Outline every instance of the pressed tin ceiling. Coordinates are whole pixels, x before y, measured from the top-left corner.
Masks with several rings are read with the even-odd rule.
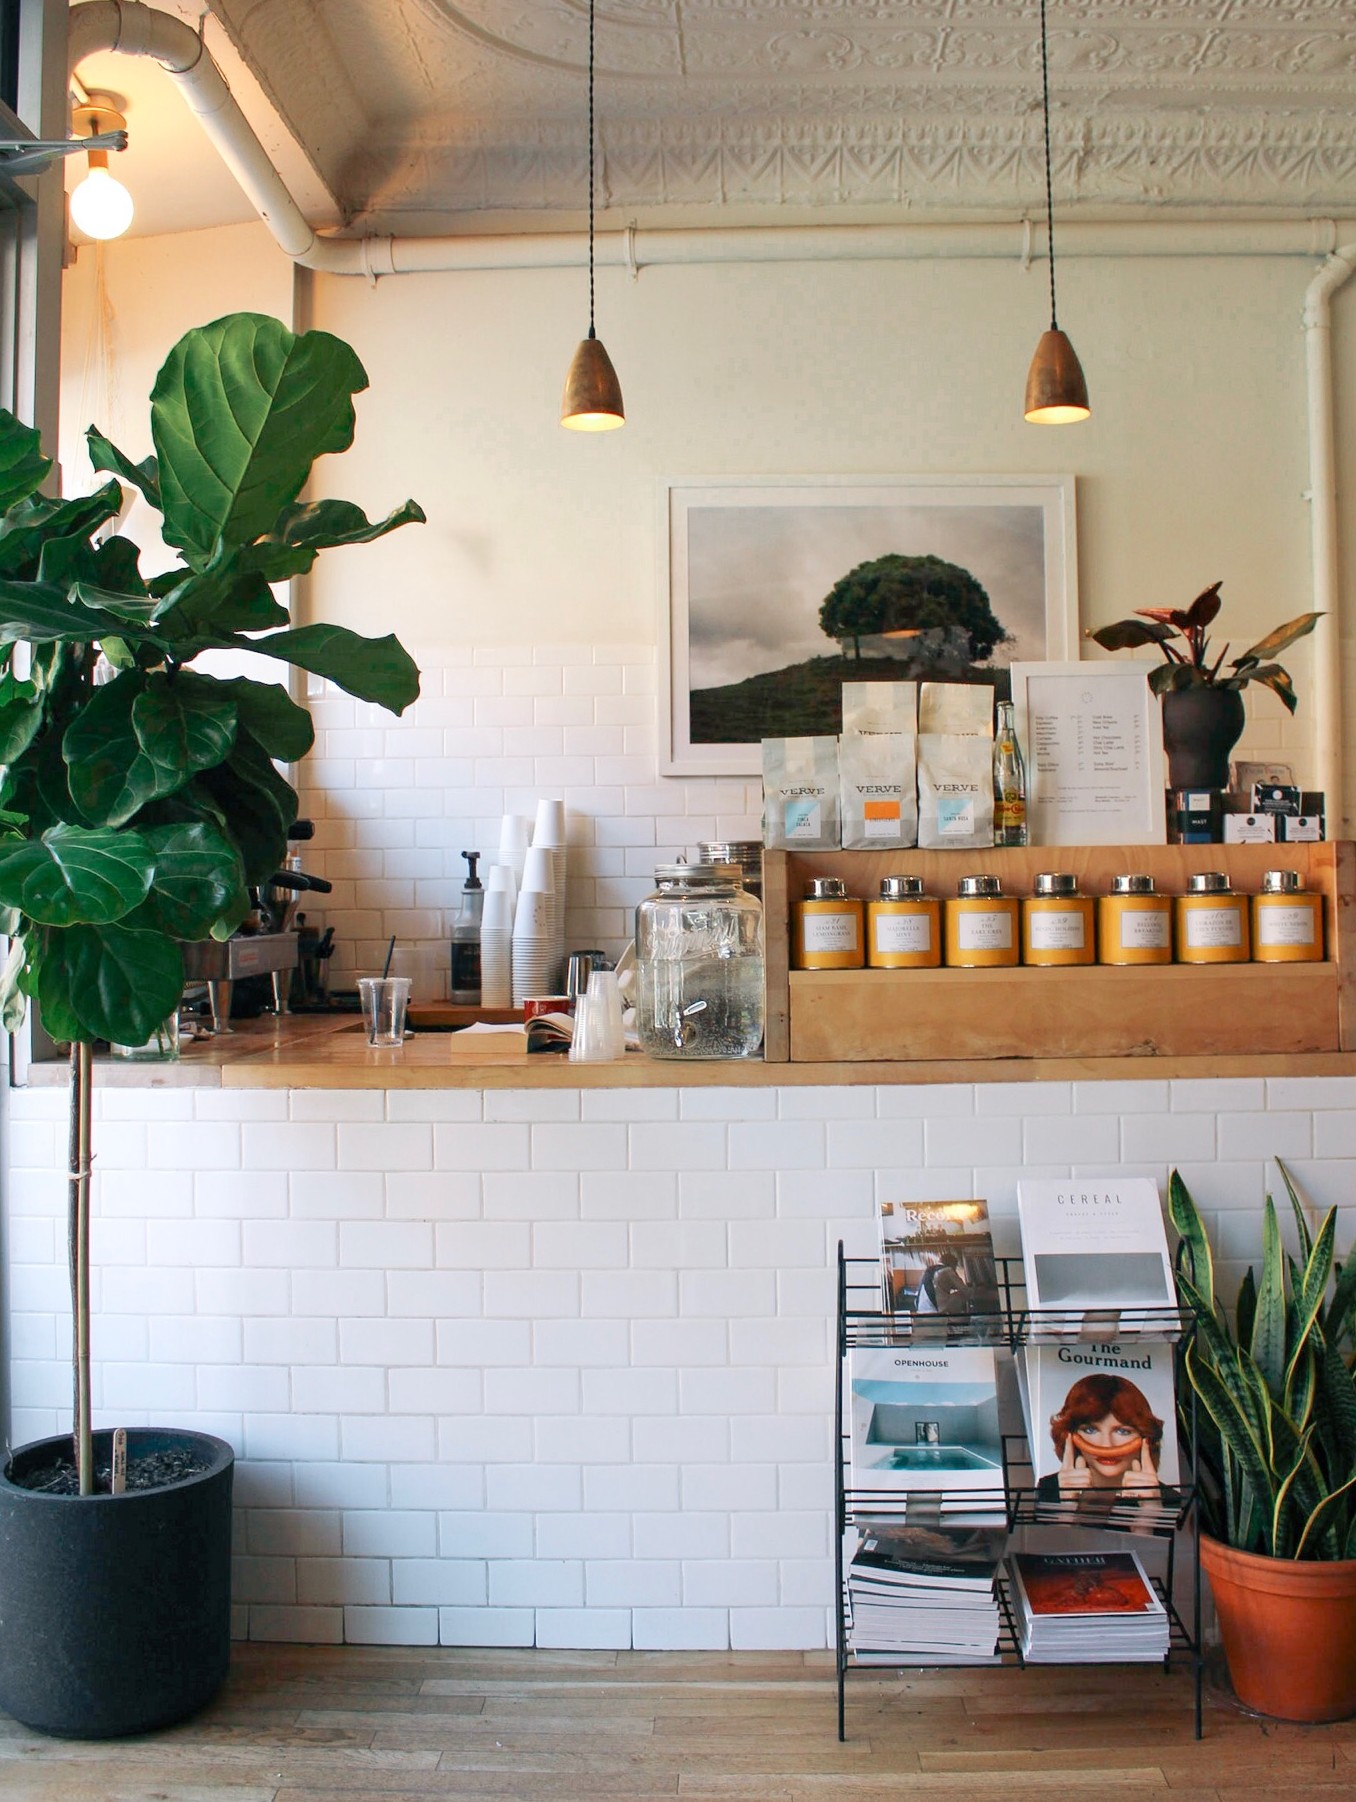
[[[651,220],[715,210],[771,220],[786,208],[851,207],[857,216],[1016,211],[1042,199],[1037,0],[597,0],[600,202]],[[588,0],[212,0],[212,12],[348,220],[366,229],[409,233],[467,226],[466,214],[579,214],[586,183],[584,135]],[[1356,0],[1049,0],[1055,186],[1061,205],[1106,208],[1154,205],[1349,212],[1356,203]]]

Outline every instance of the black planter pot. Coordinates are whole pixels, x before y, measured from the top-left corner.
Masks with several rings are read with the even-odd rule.
[[[185,1718],[209,1702],[225,1678],[229,1661],[231,1500],[234,1454],[228,1443],[206,1434],[149,1428],[128,1430],[128,1456],[191,1446],[212,1462],[201,1474],[162,1488],[80,1498],[31,1492],[10,1478],[70,1455],[70,1436],[36,1442],[17,1451],[0,1477],[0,1706],[29,1728],[68,1738],[101,1739],[149,1731]],[[109,1462],[111,1434],[95,1434],[97,1462]]]
[[[1169,785],[1174,789],[1223,789],[1228,787],[1230,753],[1242,732],[1246,717],[1242,691],[1208,686],[1200,686],[1171,691],[1162,696],[1163,740],[1168,763]]]

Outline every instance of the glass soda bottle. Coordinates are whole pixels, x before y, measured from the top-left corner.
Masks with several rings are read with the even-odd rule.
[[[993,759],[994,799],[994,845],[1000,847],[1020,847],[1028,844],[1026,770],[1015,726],[1013,703],[1007,701],[998,703]]]

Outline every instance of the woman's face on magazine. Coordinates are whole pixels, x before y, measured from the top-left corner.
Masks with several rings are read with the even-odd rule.
[[[1097,1421],[1078,1423],[1071,1435],[1077,1452],[1096,1473],[1104,1477],[1122,1477],[1131,1460],[1139,1455],[1143,1444],[1142,1435],[1118,1419],[1114,1413],[1109,1412]]]

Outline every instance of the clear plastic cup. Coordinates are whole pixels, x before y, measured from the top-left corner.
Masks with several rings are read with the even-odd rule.
[[[368,1045],[376,1047],[394,1047],[403,1044],[406,1014],[411,985],[410,977],[402,976],[358,978],[358,987],[362,1005]]]

